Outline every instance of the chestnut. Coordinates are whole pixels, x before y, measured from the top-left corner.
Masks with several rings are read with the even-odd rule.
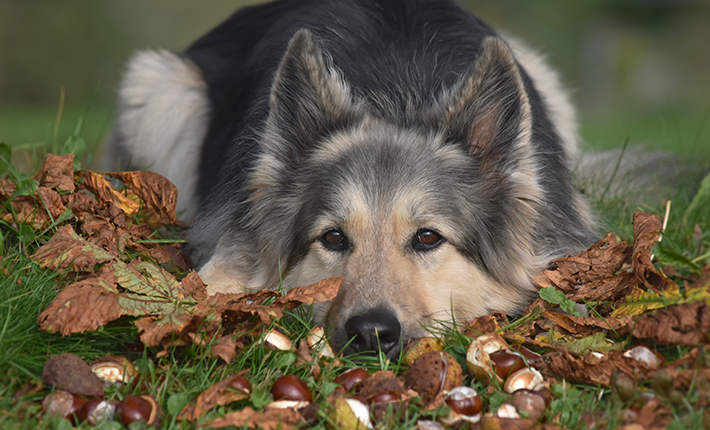
[[[540,393],[539,392],[527,389],[521,389],[514,392],[513,404],[518,411],[525,411],[528,413],[528,417],[534,421],[539,421],[544,414],[547,403],[545,396]]]
[[[61,416],[69,419],[79,411],[86,402],[83,398],[64,390],[57,390],[44,397],[41,407],[44,412],[48,414]]]
[[[331,358],[336,357],[331,347],[327,341],[323,327],[314,327],[311,331],[307,337],[307,342],[310,347],[317,351],[319,351],[319,355]]]
[[[505,392],[509,393],[513,393],[520,389],[534,389],[543,383],[543,377],[537,370],[533,369],[524,368],[519,370],[508,377],[503,386]]]
[[[93,361],[90,365],[91,371],[105,383],[111,384],[115,384],[119,386],[123,383],[130,382],[137,374],[135,367],[128,359],[118,356],[103,356]]]
[[[245,394],[251,394],[252,390],[251,384],[247,378],[240,374],[235,377],[230,383],[227,388],[240,391]]]
[[[335,378],[334,381],[335,383],[340,385],[348,391],[351,391],[353,388],[355,386],[364,380],[370,377],[370,374],[364,369],[360,368],[356,368],[347,371]]]
[[[482,405],[482,401],[480,397],[473,388],[465,386],[459,386],[450,391],[445,400],[446,405],[450,408],[449,414],[439,418],[444,425],[453,426],[463,421],[474,423],[479,421],[481,417]]]
[[[494,366],[497,376],[503,380],[507,379],[508,376],[517,371],[525,367],[524,359],[520,353],[502,349],[489,354],[489,357]]]
[[[631,358],[643,363],[647,367],[653,369],[657,369],[663,365],[665,359],[649,348],[643,345],[638,345],[627,350],[623,355],[626,357]]]
[[[76,414],[77,423],[86,423],[92,426],[94,426],[103,421],[110,421],[115,418],[117,410],[117,402],[111,400],[91,399],[90,398]]]
[[[288,351],[293,349],[293,344],[289,338],[284,334],[276,329],[272,329],[266,332],[263,338],[263,344],[267,349],[277,350]]]
[[[433,351],[424,354],[416,359],[405,375],[405,387],[410,388],[419,393],[425,403],[429,402],[442,392],[446,392],[463,383],[463,371],[460,365],[453,356],[444,352]]]
[[[289,400],[313,402],[312,394],[305,382],[295,375],[289,374],[280,377],[272,384],[271,391],[274,400]]]
[[[519,353],[527,360],[527,365],[538,368],[545,363],[544,362],[543,356],[533,351],[522,345],[518,345],[511,348],[516,352]]]
[[[158,426],[161,418],[160,408],[154,398],[150,396],[144,395],[139,396],[131,395],[123,399],[119,404],[117,410],[117,414],[120,422],[126,427],[133,422],[144,421],[148,424],[154,426]]]
[[[369,396],[367,399],[368,402],[373,405],[385,403],[392,403],[399,402],[402,398],[402,394],[395,392],[382,392]]]
[[[265,405],[265,408],[280,409],[300,409],[304,408],[311,403],[307,401],[287,400],[277,400],[272,402]]]
[[[521,418],[515,406],[511,404],[505,403],[499,407],[496,413],[497,417],[502,418],[517,419]]]
[[[336,397],[333,403],[333,410],[330,415],[333,429],[351,430],[364,429],[362,428],[373,429],[369,406],[363,399],[356,397],[350,398],[340,397]]]
[[[475,378],[484,383],[489,383],[493,376],[499,379],[491,367],[490,354],[499,350],[509,350],[509,346],[501,336],[494,332],[482,335],[473,340],[467,349],[466,360],[466,364],[469,371]]]

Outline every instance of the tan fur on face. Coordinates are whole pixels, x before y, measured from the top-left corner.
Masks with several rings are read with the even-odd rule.
[[[414,194],[402,195],[389,207],[368,207],[355,186],[341,194],[349,203],[349,211],[344,222],[338,223],[334,220],[319,220],[318,226],[337,225],[345,231],[352,243],[352,252],[341,254],[327,250],[318,241],[314,242],[308,255],[285,279],[285,286],[306,285],[328,276],[344,276],[345,280],[329,311],[326,304],[315,309],[317,322],[325,324],[328,310],[330,321],[342,325],[348,318],[362,313],[371,308],[384,307],[391,309],[401,323],[404,337],[423,336],[422,324],[434,324],[438,321],[452,321],[452,315],[461,322],[486,313],[491,309],[512,311],[520,300],[519,291],[498,284],[461,254],[452,243],[445,243],[433,251],[421,253],[411,249],[411,239],[420,228],[435,228],[445,236],[453,237],[455,233],[447,226],[437,224],[436,220],[422,217],[411,209],[426,196]]]

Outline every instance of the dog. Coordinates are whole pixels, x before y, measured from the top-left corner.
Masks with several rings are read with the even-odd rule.
[[[594,241],[594,220],[586,199],[573,187],[571,169],[577,150],[576,114],[555,72],[542,58],[515,39],[502,36],[451,0],[281,0],[241,9],[178,55],[163,50],[138,52],[130,60],[120,86],[116,122],[108,138],[106,151],[115,169],[117,159],[163,174],[178,187],[180,216],[192,222],[189,241],[210,294],[278,287],[290,288],[337,276],[345,279],[335,300],[315,308],[315,319],[327,328],[331,345],[347,354],[381,350],[389,358],[397,358],[406,339],[425,335],[428,326],[469,320],[495,309],[515,316],[534,297],[533,278],[551,259],[584,249]]]

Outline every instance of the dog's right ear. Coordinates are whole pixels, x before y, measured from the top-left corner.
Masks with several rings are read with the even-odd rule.
[[[319,42],[310,30],[302,29],[297,32],[290,41],[287,51],[279,67],[271,90],[270,101],[270,112],[267,125],[267,131],[271,136],[267,135],[264,144],[287,157],[286,161],[295,161],[318,142],[324,136],[343,127],[360,116],[361,110],[353,100],[349,87],[344,81],[337,70],[330,64]]]

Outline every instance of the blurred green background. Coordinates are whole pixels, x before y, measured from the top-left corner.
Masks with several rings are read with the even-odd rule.
[[[500,0],[478,1],[470,0],[460,2],[496,28],[519,37],[546,54],[572,92],[579,111],[582,135],[589,148],[619,147],[629,135],[630,143],[676,150],[695,159],[710,160],[710,0]],[[225,18],[238,7],[256,1],[216,0],[202,2],[183,0],[0,0],[0,141],[23,147],[55,141],[62,142],[74,129],[81,114],[85,114],[83,135],[89,144],[99,144],[110,127],[116,88],[125,62],[135,49],[162,47],[179,51]],[[62,88],[65,95],[60,126],[55,129]]]

